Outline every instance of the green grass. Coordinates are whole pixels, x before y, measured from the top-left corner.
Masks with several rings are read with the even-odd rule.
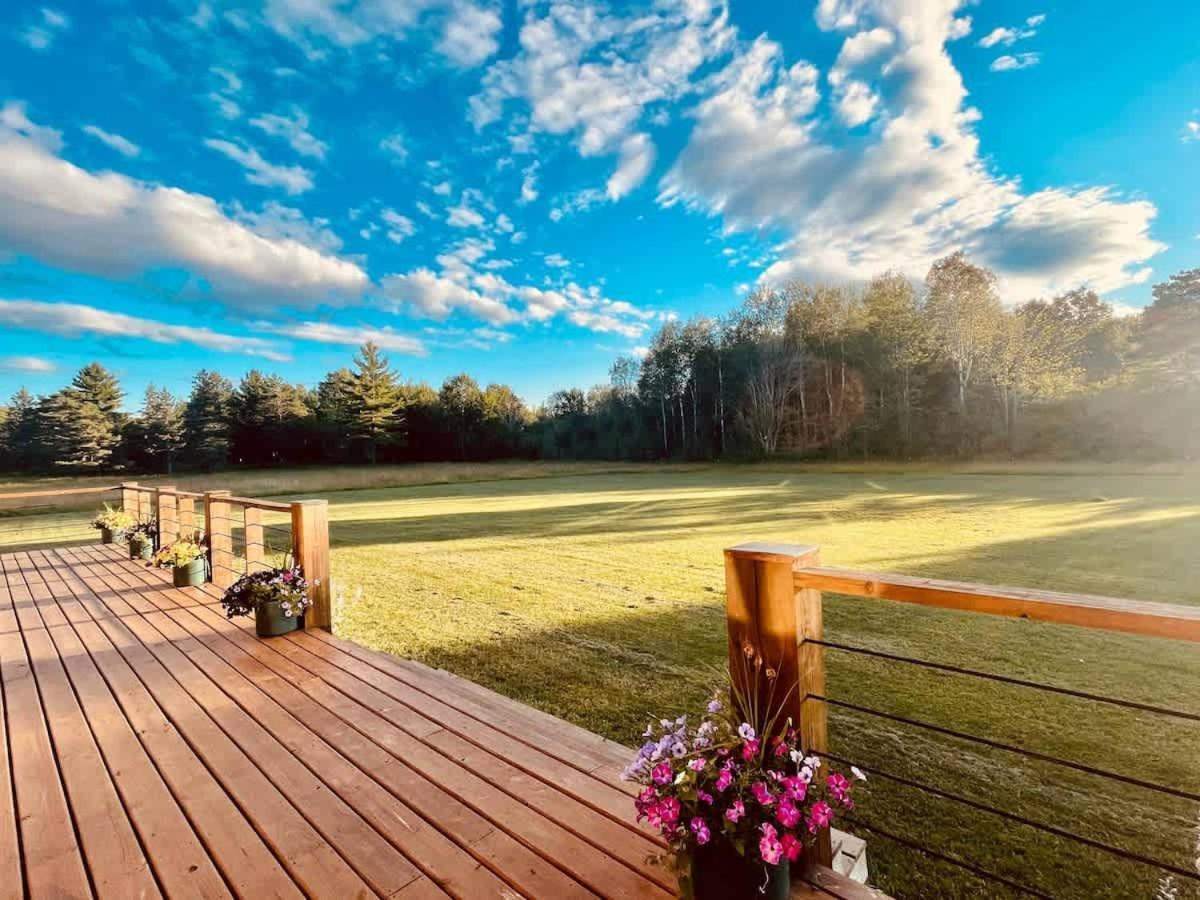
[[[634,743],[647,717],[699,705],[724,652],[722,548],[749,539],[821,544],[824,564],[1190,604],[1200,603],[1200,474],[1187,468],[1148,473],[1109,467],[921,469],[715,466],[648,468],[519,480],[478,481],[331,493],[337,633],[370,646],[441,666],[625,743]],[[1200,793],[1200,725],[829,650],[829,696]],[[1200,713],[1200,649],[1195,645],[848,598],[826,598],[828,639]],[[832,709],[829,728],[834,752],[999,808],[1186,867],[1194,866],[1198,805],[868,716]],[[1160,873],[875,777],[858,810],[863,820],[1058,897],[1152,897]],[[864,830],[875,883],[900,897],[1006,896],[1003,890]],[[1181,897],[1200,896],[1181,878]],[[50,518],[21,518],[29,527]]]

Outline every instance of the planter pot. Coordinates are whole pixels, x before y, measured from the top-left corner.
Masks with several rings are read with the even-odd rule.
[[[205,559],[198,558],[186,565],[173,567],[173,582],[175,587],[199,586],[205,583]]]
[[[784,858],[778,866],[771,867],[749,860],[742,856],[726,841],[718,838],[706,846],[696,848],[691,859],[691,878],[695,900],[787,900],[790,892],[790,873],[788,861]]]
[[[134,560],[142,559],[149,560],[153,557],[153,545],[151,541],[145,538],[133,537],[128,541],[129,553],[129,559]]]
[[[101,535],[101,541],[103,545],[112,544],[115,538],[114,533],[111,529],[102,528],[100,529]]]
[[[299,623],[298,617],[284,615],[281,605],[278,601],[260,602],[255,611],[256,634],[263,637],[281,635],[297,630]]]

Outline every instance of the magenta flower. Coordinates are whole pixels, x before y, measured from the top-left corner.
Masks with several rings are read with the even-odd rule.
[[[680,801],[674,797],[668,797],[659,802],[659,814],[664,824],[669,825],[673,825],[678,821],[681,811]]]
[[[760,746],[758,740],[750,739],[743,744],[742,751],[742,756],[743,760],[748,761],[752,759],[759,752]]]
[[[809,809],[808,820],[808,825],[809,831],[814,833],[821,828],[828,827],[833,817],[833,812],[830,806],[823,801],[818,801]]]
[[[779,802],[776,816],[779,822],[786,828],[793,828],[801,821],[801,813],[790,800],[785,798]]]
[[[764,782],[755,782],[751,787],[751,791],[756,801],[763,806],[770,806],[774,803],[774,799],[767,786]]]
[[[794,862],[801,854],[803,847],[802,842],[794,835],[790,833],[786,833],[781,836],[780,840],[784,853],[790,862]]]
[[[722,792],[726,790],[732,782],[733,778],[732,773],[727,769],[722,769],[716,781],[715,786],[717,791]]]
[[[838,802],[845,803],[851,788],[850,782],[842,774],[834,772],[827,777],[827,786],[831,794]]]
[[[694,817],[690,823],[691,830],[695,837],[697,844],[702,846],[708,843],[711,837],[711,833],[707,825],[703,819],[699,817]]]
[[[660,785],[665,785],[670,783],[673,779],[673,771],[669,762],[663,762],[655,766],[652,773],[652,777],[654,782]]]
[[[764,862],[770,865],[778,865],[781,860],[783,852],[783,846],[778,839],[776,830],[768,823],[763,823],[762,828],[762,836],[759,842],[759,851]]]
[[[726,819],[732,823],[738,822],[745,814],[745,806],[741,799],[737,799],[729,806],[724,815]]]
[[[709,805],[712,805],[714,801],[713,795],[701,790],[697,790],[697,798],[702,802]]]
[[[689,769],[696,772],[702,771],[707,766],[707,761],[700,756],[689,761],[688,766]]]
[[[798,777],[794,776],[789,776],[782,779],[785,791],[785,796],[790,800],[794,802],[801,803],[805,800],[808,785]]]

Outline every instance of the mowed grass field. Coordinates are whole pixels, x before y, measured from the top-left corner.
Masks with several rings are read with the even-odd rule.
[[[330,492],[337,633],[367,645],[443,667],[630,745],[636,742],[647,718],[698,708],[725,657],[722,548],[748,539],[820,544],[824,564],[1187,604],[1200,602],[1200,474],[1190,469],[1145,472],[1099,467],[969,470],[729,466],[521,469],[519,479],[480,466],[471,481]],[[1200,721],[1129,710],[830,649],[827,661],[830,697],[1200,794]],[[1200,803],[1116,782],[866,714],[830,708],[831,750],[858,762],[998,809],[1195,871]],[[827,595],[827,640],[1169,707],[1200,716],[1200,646]],[[867,839],[874,883],[899,897],[987,897],[1019,894],[918,852],[903,842],[915,842],[1055,897],[1154,897],[1161,872],[882,777],[872,777],[850,829]],[[18,523],[29,537],[79,514],[67,512],[7,519],[0,540],[16,544]],[[1178,897],[1197,897],[1196,882],[1176,875]]]

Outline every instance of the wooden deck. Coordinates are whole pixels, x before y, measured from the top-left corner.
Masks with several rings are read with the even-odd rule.
[[[263,641],[247,619],[231,623],[222,616],[214,587],[174,589],[167,573],[124,558],[123,548],[91,546],[0,555],[0,671],[2,678],[4,752],[0,754],[0,897],[404,897],[673,897],[673,877],[646,861],[660,844],[632,820],[631,788],[617,778],[629,750],[447,673],[362,648],[319,629]],[[823,888],[798,887],[796,896],[859,896],[862,889],[834,877]]]

